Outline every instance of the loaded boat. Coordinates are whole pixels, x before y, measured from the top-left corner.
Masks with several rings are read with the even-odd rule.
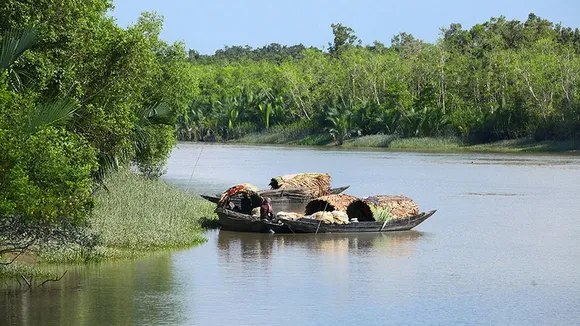
[[[420,213],[420,214],[400,219],[395,219],[382,222],[374,221],[352,222],[348,224],[337,224],[333,223],[327,224],[319,220],[308,218],[303,218],[295,220],[281,219],[281,222],[288,226],[291,231],[298,233],[341,233],[364,232],[378,232],[401,231],[410,230],[426,220],[434,214],[437,210],[432,210],[432,211]]]
[[[230,188],[223,193],[218,202],[218,207],[214,210],[218,217],[221,229],[225,230],[243,232],[266,232],[287,233],[291,232],[288,227],[280,222],[261,218],[258,212],[257,216],[248,212],[242,212],[240,206],[234,204],[231,199],[235,197],[246,196],[251,200],[254,209],[259,208],[259,204],[263,198],[258,192],[256,187],[250,184],[240,184]]]
[[[412,199],[402,196],[393,196],[381,195],[359,198],[341,194],[321,197],[311,201],[306,205],[305,216],[298,218],[289,218],[281,217],[280,221],[286,225],[292,232],[301,233],[338,233],[403,231],[412,229],[423,222],[434,214],[436,210],[419,213],[419,207]]]
[[[338,194],[343,192],[350,187],[348,186],[333,188],[330,187],[330,175],[323,173],[299,173],[280,176],[271,178],[269,185],[272,189],[255,190],[260,196],[270,198],[273,205],[281,204],[280,205],[296,203],[302,203],[306,204],[309,200],[322,196],[333,194]],[[222,195],[201,195],[201,197],[214,203],[218,203]],[[229,199],[236,205],[240,204],[240,196],[233,196]]]

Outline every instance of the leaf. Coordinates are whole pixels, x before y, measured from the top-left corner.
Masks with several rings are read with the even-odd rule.
[[[136,109],[135,113],[141,123],[145,125],[150,124],[174,125],[171,109],[168,104],[164,102],[160,102],[149,106],[144,106]]]
[[[67,124],[74,115],[74,114],[78,108],[77,104],[71,100],[57,100],[41,104],[36,107],[29,120],[26,130],[31,134],[44,126],[62,126]]]
[[[270,117],[272,110],[272,104],[270,103],[268,103],[266,108],[265,115],[266,124],[266,128],[269,128],[270,122]]]
[[[38,39],[38,36],[36,32],[33,28],[24,28],[26,29],[19,30],[13,29],[8,31],[2,38],[0,45],[0,70],[7,70],[23,53],[25,51],[37,43]]]

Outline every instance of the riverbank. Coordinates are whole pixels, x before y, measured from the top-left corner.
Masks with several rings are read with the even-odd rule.
[[[453,152],[492,152],[505,153],[528,152],[573,152],[580,151],[580,141],[558,141],[552,140],[536,141],[531,138],[525,138],[478,144],[471,144],[457,137],[400,138],[393,135],[370,135],[348,139],[338,147],[351,148],[383,148],[395,150],[430,151]],[[310,134],[307,130],[287,128],[274,128],[270,131],[249,134],[239,139],[228,141],[232,143],[251,144],[307,145],[312,146],[337,146],[329,133]]]
[[[38,254],[20,259],[12,265],[0,268],[0,278],[9,279],[23,274],[27,279],[53,278],[54,274],[50,267],[54,264],[91,263],[100,261],[138,258],[156,251],[183,248],[203,243],[206,239],[203,234],[205,225],[215,220],[212,204],[198,197],[178,189],[160,180],[150,180],[130,172],[119,172],[110,176],[106,182],[107,189],[100,190],[95,196],[95,209],[89,218],[90,232],[99,234],[100,244],[92,250],[87,250],[78,246],[70,246],[57,249],[41,250]]]

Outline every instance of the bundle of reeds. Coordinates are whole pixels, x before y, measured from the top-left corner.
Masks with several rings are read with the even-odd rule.
[[[274,189],[303,189],[312,197],[318,197],[330,194],[330,175],[321,173],[302,173],[298,174],[294,174],[275,177],[271,179],[270,186]]]
[[[310,215],[320,211],[336,211],[334,210],[342,211],[346,211],[347,207],[353,202],[357,200],[357,198],[346,194],[338,194],[334,195],[323,196],[312,200],[306,205],[305,214]]]
[[[404,196],[396,196],[378,195],[355,200],[346,209],[349,218],[356,218],[360,221],[370,221],[390,219],[400,219],[419,214],[419,207],[412,199]]]
[[[393,215],[391,213],[391,208],[389,207],[384,208],[380,207],[376,207],[373,205],[370,206],[373,218],[377,221],[382,222],[389,221],[393,219]]]

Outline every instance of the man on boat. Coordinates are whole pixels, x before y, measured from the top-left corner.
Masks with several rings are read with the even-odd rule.
[[[271,203],[271,199],[268,197],[266,197],[262,199],[262,203],[260,207],[260,217],[263,219],[271,219],[274,217],[273,210]]]

